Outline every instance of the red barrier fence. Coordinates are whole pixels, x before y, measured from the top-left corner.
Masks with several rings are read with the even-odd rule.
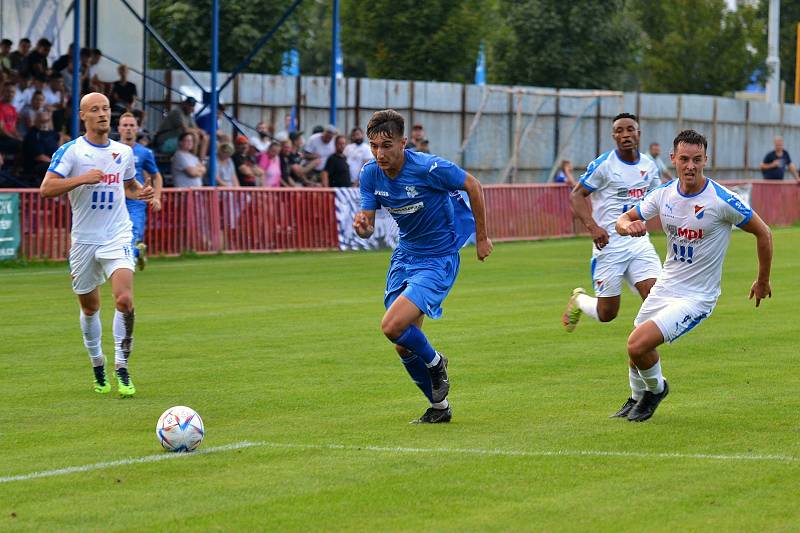
[[[145,239],[152,254],[177,255],[189,251],[203,253],[252,251],[257,252],[296,250],[338,250],[334,189],[284,189],[224,188],[164,189],[161,212],[149,212]],[[489,235],[498,241],[564,237],[583,233],[583,227],[573,219],[568,200],[569,188],[555,184],[522,184],[518,185],[490,185],[485,187]],[[37,189],[0,189],[0,192],[16,192],[20,194],[21,245],[20,256],[25,259],[66,259],[69,250],[70,210],[67,197],[42,199]],[[768,224],[785,225],[800,221],[800,185],[793,182],[775,182],[753,181],[751,201],[753,207]],[[740,185],[749,182],[726,182],[725,185]]]

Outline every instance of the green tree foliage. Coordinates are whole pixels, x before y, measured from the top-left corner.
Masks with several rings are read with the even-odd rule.
[[[662,0],[658,2],[647,0],[634,0],[630,3],[631,13],[639,20],[643,33],[641,59],[636,68],[640,78],[641,90],[649,92],[684,93],[720,95],[743,89],[749,82],[754,73],[763,77],[765,70],[766,46],[766,18],[759,17],[757,8],[742,4],[734,11],[727,11],[725,0]]]
[[[623,15],[624,0],[608,0],[601,2],[594,0],[500,0],[498,12],[503,22],[504,31],[499,31],[491,49],[489,64],[490,81],[507,84],[520,84],[564,88],[621,88],[625,67],[629,62],[639,37],[636,25]]]
[[[355,0],[343,0],[341,18],[343,50],[346,65],[356,59],[362,61],[368,76],[378,78],[472,82],[479,44],[489,25],[491,14],[486,0],[428,0],[421,2],[414,0],[373,0],[366,2]]]
[[[780,77],[786,84],[786,102],[794,102],[794,92],[796,65],[797,41],[797,26],[800,21],[800,3],[796,0],[781,0],[780,5],[780,34],[779,39]],[[768,0],[762,0],[759,9],[760,17],[767,22],[768,18]],[[766,42],[766,32],[763,37]]]

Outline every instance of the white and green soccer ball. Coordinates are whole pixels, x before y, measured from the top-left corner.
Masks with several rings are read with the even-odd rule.
[[[166,410],[159,418],[156,428],[156,435],[160,443],[166,450],[176,452],[191,452],[198,448],[204,437],[204,425],[202,419],[196,411],[186,406],[175,406]]]

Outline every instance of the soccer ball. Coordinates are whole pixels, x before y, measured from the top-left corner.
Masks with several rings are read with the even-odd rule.
[[[190,452],[195,450],[201,443],[204,437],[204,424],[198,413],[186,406],[175,406],[166,410],[159,418],[156,428],[156,435],[160,443],[166,450],[176,452]]]

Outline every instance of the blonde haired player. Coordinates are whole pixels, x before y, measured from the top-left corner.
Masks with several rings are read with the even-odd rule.
[[[109,101],[102,93],[89,93],[80,100],[80,118],[85,124],[86,134],[63,145],[55,152],[40,188],[42,197],[53,197],[68,193],[72,211],[72,244],[69,257],[73,291],[77,294],[81,310],[80,322],[84,340],[94,371],[94,392],[107,393],[112,389],[105,373],[105,358],[101,345],[100,297],[99,286],[110,278],[116,307],[113,325],[115,348],[115,366],[120,396],[132,396],[136,391],[128,370],[128,359],[131,352],[134,328],[132,226],[125,204],[125,198],[149,201],[153,200],[153,189],[149,186],[144,187],[136,181],[133,155],[130,147],[109,139],[111,116]]]

